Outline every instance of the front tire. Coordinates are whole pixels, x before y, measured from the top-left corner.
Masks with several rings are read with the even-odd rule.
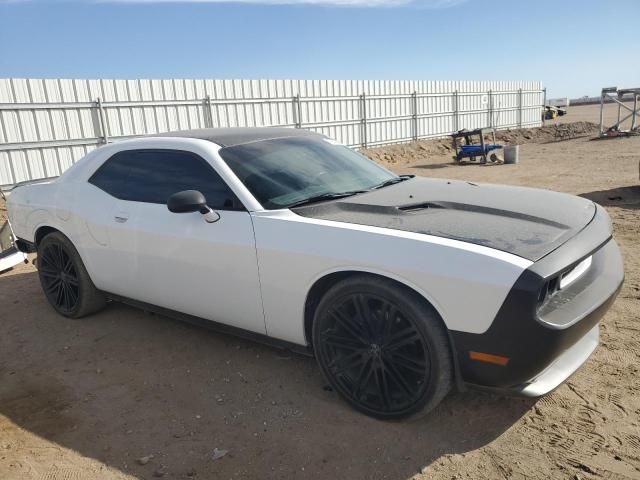
[[[413,292],[386,279],[372,276],[360,275],[343,280],[332,287],[321,300],[315,312],[313,327],[313,345],[317,360],[325,376],[334,389],[358,410],[372,416],[385,419],[396,419],[418,414],[423,415],[432,410],[450,391],[453,381],[452,356],[446,331],[439,316],[430,304]]]
[[[51,306],[61,315],[71,318],[80,318],[100,310],[107,303],[104,294],[97,290],[89,276],[77,251],[69,239],[60,232],[54,232],[45,236],[40,242],[37,249],[38,259],[37,263],[40,282],[44,293]]]

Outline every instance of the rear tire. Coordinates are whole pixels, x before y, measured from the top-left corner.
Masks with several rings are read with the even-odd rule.
[[[364,275],[357,275],[337,283],[322,298],[314,314],[313,343],[316,358],[324,375],[335,390],[357,410],[377,418],[392,419],[424,415],[437,406],[450,390],[453,383],[453,371],[452,356],[447,333],[439,316],[433,307],[416,293],[384,278]]]
[[[53,308],[61,315],[71,318],[80,318],[95,312],[104,307],[106,303],[106,297],[94,285],[76,249],[68,238],[59,232],[54,232],[45,236],[38,245],[38,259],[37,263],[40,282],[46,297]]]

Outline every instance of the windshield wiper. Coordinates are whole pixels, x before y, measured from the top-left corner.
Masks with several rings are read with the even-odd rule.
[[[327,200],[332,200],[356,195],[361,193],[365,193],[404,181],[414,177],[414,175],[402,175],[388,180],[372,187],[362,190],[356,190],[344,192],[334,193],[329,192],[310,197],[288,205],[286,208],[292,208],[306,205]]]
[[[403,175],[385,181],[377,185],[373,186],[370,190],[374,190],[382,188],[413,178],[413,175]]]
[[[357,190],[353,191],[344,192],[336,193],[331,193],[329,192],[310,197],[291,204],[285,208],[292,208],[296,207],[310,204],[326,200],[330,200],[342,198],[352,196],[360,193],[364,193],[368,190]]]

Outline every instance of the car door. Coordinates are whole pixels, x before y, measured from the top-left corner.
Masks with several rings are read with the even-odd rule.
[[[127,177],[118,187],[120,199],[108,233],[110,247],[125,273],[123,280],[116,293],[132,299],[260,333],[266,333],[262,307],[252,220],[249,214],[209,163],[194,153],[175,150],[131,150],[126,152]],[[221,216],[216,223],[207,223],[200,213],[171,213],[166,205],[169,196],[182,190],[199,190],[206,196],[208,205]]]

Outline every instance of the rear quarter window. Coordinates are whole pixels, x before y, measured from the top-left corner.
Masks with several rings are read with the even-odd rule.
[[[128,152],[119,152],[106,161],[93,175],[89,180],[89,182],[109,194],[117,198],[124,199],[125,195],[125,186],[129,171],[129,166],[127,162]]]

